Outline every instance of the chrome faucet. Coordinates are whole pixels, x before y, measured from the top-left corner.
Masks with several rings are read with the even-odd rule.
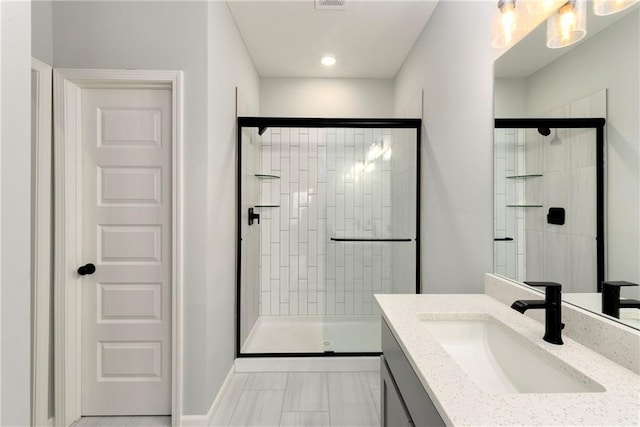
[[[545,300],[517,300],[510,307],[521,313],[525,313],[528,309],[545,309],[545,334],[543,338],[546,341],[553,344],[562,345],[563,343],[561,335],[561,330],[565,327],[561,320],[561,284],[553,282],[523,282],[526,284],[532,286],[545,288]]]
[[[624,281],[604,281],[602,284],[602,310],[604,314],[617,318],[619,318],[619,314],[620,308],[640,308],[640,301],[633,299],[620,299],[620,288],[623,286],[639,286],[636,284]]]

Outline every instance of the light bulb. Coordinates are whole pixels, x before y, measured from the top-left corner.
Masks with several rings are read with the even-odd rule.
[[[562,48],[573,44],[581,40],[586,34],[586,0],[569,0],[553,14],[547,19],[547,47],[554,48]]]
[[[572,29],[575,29],[576,19],[575,11],[571,10],[561,14],[561,21],[562,41],[568,41],[570,38]]]
[[[513,32],[515,24],[515,15],[514,11],[515,7],[512,3],[511,5],[505,7],[501,14],[501,23],[506,43],[511,44],[513,40]]]
[[[514,44],[520,40],[525,34],[524,26],[524,20],[523,7],[518,7],[515,0],[499,0],[497,10],[495,10],[492,20],[492,46],[498,48],[503,48]]]

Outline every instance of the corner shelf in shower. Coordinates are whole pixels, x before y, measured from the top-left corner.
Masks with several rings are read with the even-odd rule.
[[[280,176],[275,175],[271,174],[258,173],[254,175],[256,176],[255,177],[259,179],[263,179],[267,180],[272,179],[280,179]]]
[[[525,179],[530,178],[541,177],[544,175],[540,174],[524,174],[520,175],[515,175],[507,176],[504,178],[511,179]]]

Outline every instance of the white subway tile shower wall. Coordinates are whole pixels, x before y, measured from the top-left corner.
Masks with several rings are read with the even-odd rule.
[[[392,132],[388,129],[308,128],[270,128],[261,136],[260,159],[260,172],[279,175],[281,179],[263,180],[260,184],[260,203],[280,205],[274,208],[261,208],[261,245],[260,268],[261,286],[260,313],[265,316],[300,315],[366,315],[378,313],[372,298],[373,293],[391,293],[391,243],[365,243],[331,242],[330,237],[368,237],[391,238],[391,185],[391,162],[382,155],[366,164],[367,156],[373,143],[383,143],[383,149],[392,146]]]

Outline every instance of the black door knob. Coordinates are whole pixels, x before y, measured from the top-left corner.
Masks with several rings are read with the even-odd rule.
[[[79,267],[77,271],[79,275],[89,275],[93,274],[96,270],[96,268],[94,264],[90,263],[86,264],[86,265]]]

